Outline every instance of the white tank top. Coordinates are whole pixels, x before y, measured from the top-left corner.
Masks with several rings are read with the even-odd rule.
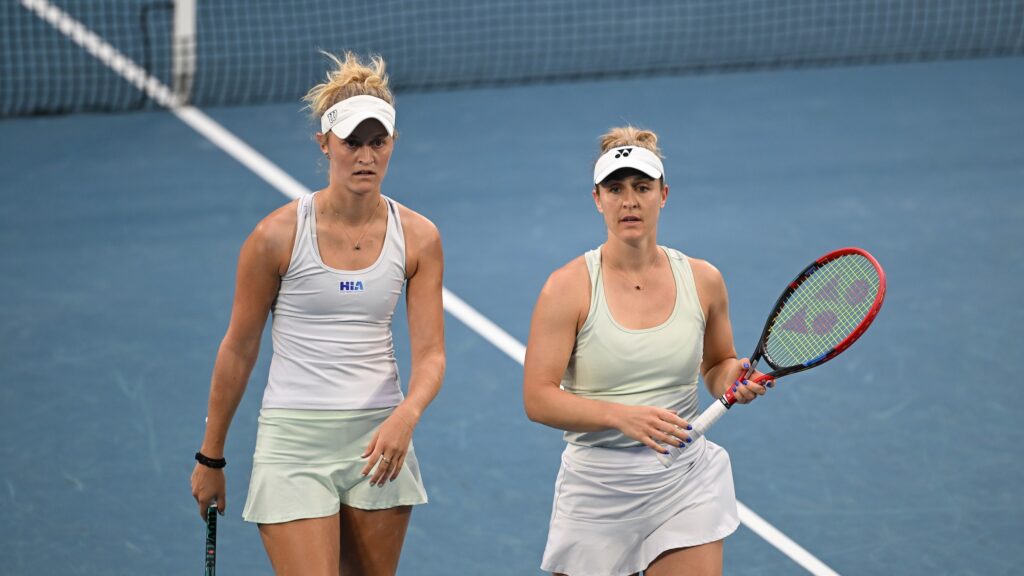
[[[660,325],[645,329],[627,329],[617,323],[609,310],[603,287],[600,248],[586,252],[585,257],[589,272],[592,292],[589,314],[576,338],[576,344],[560,386],[566,390],[583,397],[624,404],[658,406],[675,411],[686,420],[696,418],[698,408],[697,386],[702,358],[705,323],[688,259],[685,255],[675,250],[661,247],[668,257],[675,281],[676,295],[674,307],[668,319]],[[592,432],[564,432],[565,441],[579,445],[618,448],[642,445],[614,429]]]
[[[297,209],[297,228],[290,265],[282,280],[272,311],[273,356],[262,404],[263,408],[322,409],[358,409],[390,407],[399,404],[403,398],[391,331],[393,314],[405,282],[405,241],[397,204],[384,196],[388,218],[385,238],[379,257],[369,267],[359,270],[338,270],[325,265],[319,252],[316,233],[316,213],[312,194],[300,198]]]

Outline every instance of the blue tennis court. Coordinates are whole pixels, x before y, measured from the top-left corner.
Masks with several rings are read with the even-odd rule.
[[[660,242],[716,264],[728,282],[737,348],[747,356],[779,289],[810,259],[839,246],[858,245],[870,250],[887,269],[887,304],[870,332],[837,362],[781,382],[767,397],[733,412],[710,433],[732,456],[738,500],[838,574],[1020,574],[1024,556],[1015,543],[1024,526],[1022,443],[1024,427],[1014,405],[1015,351],[1024,347],[1024,311],[1016,303],[1024,275],[1020,230],[1024,224],[1024,57],[1009,57],[610,79],[398,93],[399,133],[384,192],[436,222],[446,249],[446,289],[524,344],[533,303],[549,272],[603,241],[604,228],[590,197],[589,175],[602,131],[627,121],[659,132],[671,192],[660,226]],[[171,113],[151,105],[138,112],[6,117],[0,120],[0,322],[3,344],[0,354],[0,574],[199,574],[204,531],[188,489],[193,455],[201,440],[210,372],[229,317],[237,252],[255,223],[290,199]],[[400,574],[539,574],[562,434],[529,422],[522,409],[520,364],[454,315],[446,315],[448,369],[443,390],[418,427],[415,441],[431,503],[415,510],[402,558]],[[220,523],[218,562],[221,574],[272,574],[256,529],[240,519],[270,354],[268,338],[228,437],[228,514]],[[321,188],[327,177],[300,104],[293,102],[199,108],[308,189]],[[737,575],[802,574],[806,570],[769,540],[745,526],[726,542],[725,573]],[[408,374],[405,318],[398,317],[394,329],[401,367]]]

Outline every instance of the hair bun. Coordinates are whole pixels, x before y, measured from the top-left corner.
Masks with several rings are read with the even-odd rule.
[[[386,64],[380,55],[370,55],[369,62],[365,63],[353,52],[344,52],[344,61],[331,53],[320,51],[335,65],[326,75],[326,81],[311,88],[303,98],[311,112],[314,120],[319,119],[326,110],[338,102],[357,95],[368,95],[377,97],[393,105],[394,99],[388,85],[388,78],[386,72]]]
[[[638,128],[631,125],[625,126],[612,128],[600,137],[600,152],[602,154],[613,148],[624,146],[639,146],[649,150],[662,158],[661,152],[657,145],[658,137],[653,131]]]

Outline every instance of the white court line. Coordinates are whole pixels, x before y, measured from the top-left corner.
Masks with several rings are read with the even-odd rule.
[[[443,288],[443,301],[445,310],[475,332],[521,365],[525,362],[525,346],[501,328],[488,319],[446,288]]]
[[[170,109],[178,118],[205,137],[286,196],[295,199],[312,192],[250,146],[196,108],[190,106]]]
[[[759,536],[784,553],[810,573],[819,576],[839,576],[836,572],[751,510],[741,502],[737,501],[739,516],[742,523]]]
[[[112,46],[61,9],[44,0],[20,0],[23,6],[57,29],[161,105],[168,108],[180,119],[283,194],[292,199],[308,194],[309,190],[254,149],[196,108],[188,106],[178,106],[171,90]],[[442,288],[444,309],[490,343],[520,364],[524,364],[525,346],[446,288]],[[741,522],[809,572],[817,576],[838,576],[838,574],[741,503],[737,502]]]

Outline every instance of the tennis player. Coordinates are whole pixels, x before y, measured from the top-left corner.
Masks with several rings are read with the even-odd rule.
[[[631,575],[722,574],[723,539],[735,530],[739,522],[729,457],[725,450],[701,437],[692,442],[687,434],[688,421],[698,414],[697,386],[699,374],[715,398],[734,385],[740,403],[748,403],[766,391],[763,385],[738,381],[744,360],[737,358],[730,325],[726,287],[719,271],[707,262],[656,244],[659,215],[669,191],[655,133],[629,126],[612,129],[601,138],[601,152],[594,169],[593,199],[607,229],[607,241],[552,273],[541,292],[533,316],[525,360],[524,401],[529,419],[564,430],[567,446],[562,455],[542,568],[558,574],[596,576]],[[655,456],[669,444],[685,447],[681,457],[666,469]]]
[[[427,502],[412,441],[414,428],[440,388],[445,368],[442,301],[443,258],[439,232],[429,220],[381,193],[395,141],[395,111],[383,60],[376,56],[366,63],[348,52],[343,60],[328,54],[337,67],[304,97],[322,130],[315,135],[329,166],[327,187],[275,210],[258,224],[240,250],[232,317],[216,359],[209,399],[207,428],[192,477],[192,491],[201,512],[214,499],[222,514],[225,508],[224,447],[230,421],[238,405],[257,356],[264,323],[272,312],[273,357],[262,403],[251,479],[243,517],[257,525],[275,573],[282,575],[395,574],[413,505]],[[390,323],[404,286],[412,357],[407,397],[403,395],[394,352]]]

